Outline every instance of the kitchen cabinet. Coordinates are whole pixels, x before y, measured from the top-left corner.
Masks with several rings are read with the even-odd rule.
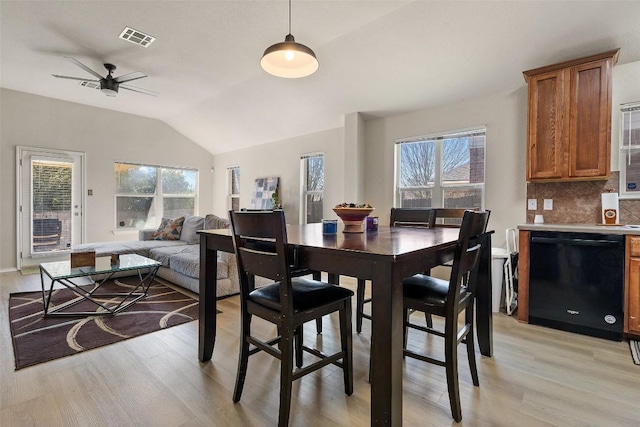
[[[610,176],[612,67],[617,61],[619,49],[600,54],[522,72],[528,85],[527,171],[527,181],[548,181],[606,179]]]
[[[640,237],[634,236],[627,236],[626,241],[625,283],[625,314],[624,330],[625,334],[640,337]]]

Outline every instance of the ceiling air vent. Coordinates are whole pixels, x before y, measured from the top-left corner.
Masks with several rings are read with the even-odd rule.
[[[148,34],[145,34],[137,30],[133,29],[129,27],[125,27],[125,28],[120,35],[119,38],[130,42],[146,48],[156,39]]]
[[[81,86],[86,87],[92,89],[100,89],[100,83],[98,82],[82,81],[78,84]]]

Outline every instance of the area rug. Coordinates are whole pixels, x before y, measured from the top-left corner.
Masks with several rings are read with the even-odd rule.
[[[629,344],[632,357],[634,364],[639,365],[640,365],[640,341],[633,340],[629,340]]]
[[[9,305],[9,319],[14,351],[16,370],[121,341],[127,339],[192,321],[198,318],[198,300],[172,289],[156,279],[149,288],[148,295],[131,306],[115,315],[97,316],[73,316],[43,317],[42,292],[26,292],[10,294]],[[137,281],[137,276],[108,280],[101,288],[99,292],[128,292]],[[70,289],[54,290],[50,307],[73,299],[75,295]],[[96,312],[103,309],[88,301],[82,301],[73,307],[74,311],[85,311]],[[102,297],[101,302],[107,301],[109,297]]]

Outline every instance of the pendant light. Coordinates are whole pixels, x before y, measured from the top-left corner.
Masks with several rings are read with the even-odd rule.
[[[280,43],[275,44],[266,49],[260,62],[262,68],[268,73],[278,77],[289,78],[297,78],[309,76],[317,70],[319,65],[313,50],[302,44],[295,42],[294,36],[291,33],[291,0],[289,0],[289,34],[285,37],[285,41]]]

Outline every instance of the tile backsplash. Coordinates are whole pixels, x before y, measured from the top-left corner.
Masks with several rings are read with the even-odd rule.
[[[613,171],[609,180],[591,181],[542,183],[533,182],[527,183],[527,199],[537,199],[537,210],[526,210],[527,223],[533,223],[535,213],[543,215],[545,223],[565,223],[588,224],[598,224],[602,222],[601,213],[601,193],[611,190],[617,193],[619,188],[619,172]],[[619,200],[620,214],[619,223],[624,224],[640,224],[640,200]],[[553,210],[543,210],[543,199],[553,199]]]

